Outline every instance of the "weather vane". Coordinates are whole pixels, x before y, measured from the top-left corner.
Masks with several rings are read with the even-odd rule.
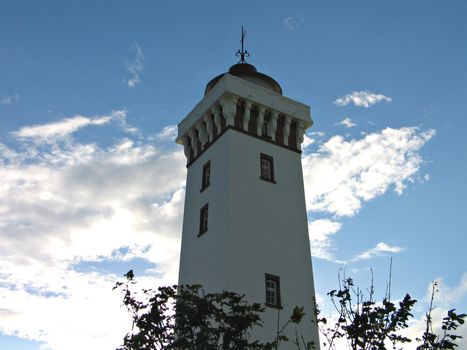
[[[249,57],[250,55],[248,51],[244,49],[245,30],[244,29],[242,25],[241,40],[241,50],[238,50],[236,54],[236,56],[240,56],[240,61],[237,63],[246,63],[245,58],[245,57]]]

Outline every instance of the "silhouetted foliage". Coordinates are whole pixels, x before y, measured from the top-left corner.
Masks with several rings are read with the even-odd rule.
[[[350,278],[345,278],[340,285],[339,290],[333,290],[328,293],[335,308],[338,314],[337,321],[333,324],[328,324],[327,318],[322,318],[318,320],[321,326],[321,331],[327,341],[323,345],[329,349],[335,349],[337,339],[345,339],[350,349],[355,350],[386,350],[389,342],[395,349],[397,344],[401,344],[412,341],[400,335],[399,331],[408,327],[408,319],[413,316],[410,312],[416,301],[407,294],[397,305],[385,297],[381,303],[376,303],[374,299],[374,290],[372,285],[370,289],[369,297],[365,298],[364,294],[360,288],[354,286],[354,281]]]
[[[201,349],[206,350],[222,349],[269,350],[276,349],[279,343],[288,340],[281,332],[291,323],[299,323],[304,315],[303,308],[296,307],[291,317],[278,333],[275,341],[264,343],[251,339],[250,332],[254,327],[262,327],[261,315],[264,309],[260,304],[246,302],[243,295],[225,291],[218,293],[205,293],[199,285],[188,285],[161,287],[156,291],[151,289],[142,289],[143,301],[139,300],[130,289],[130,285],[135,284],[133,271],[131,269],[125,276],[126,282],[117,282],[114,289],[119,288],[123,295],[123,302],[132,317],[132,329],[124,338],[123,346],[117,350]]]
[[[418,350],[424,350],[431,349],[435,350],[442,349],[455,349],[457,346],[456,341],[463,337],[454,333],[455,330],[465,322],[466,314],[457,314],[454,309],[449,310],[446,317],[443,318],[441,327],[442,333],[439,335],[433,332],[433,321],[431,316],[433,309],[433,302],[434,296],[437,291],[437,283],[433,282],[429,309],[426,314],[426,327],[422,337],[417,339],[422,344],[416,348]]]
[[[353,279],[344,277],[341,281],[339,276],[339,289],[328,293],[337,312],[337,321],[331,322],[324,318],[318,318],[320,331],[324,338],[323,349],[336,350],[339,342],[339,349],[342,349],[342,343],[347,344],[347,348],[353,350],[372,350],[403,349],[404,344],[413,340],[401,335],[401,331],[409,327],[409,322],[413,317],[411,311],[416,302],[408,293],[397,303],[390,301],[390,284],[386,295],[381,302],[376,302],[374,298],[374,286],[372,281],[367,297],[360,288],[355,286]],[[421,338],[416,338],[417,341],[422,343],[416,350],[441,350],[454,349],[458,346],[456,342],[461,336],[453,333],[458,327],[464,323],[465,314],[456,315],[455,310],[450,310],[442,322],[442,335],[433,334],[431,312],[433,308],[433,298],[436,291],[433,287],[430,307],[426,317],[426,329]]]
[[[143,289],[143,302],[130,289],[130,285],[135,285],[134,274],[131,269],[125,276],[126,282],[117,282],[114,289],[119,288],[123,295],[123,303],[127,308],[132,317],[132,329],[124,338],[123,346],[116,350],[160,350],[164,349],[211,350],[227,350],[231,349],[254,350],[277,350],[282,342],[292,341],[298,350],[310,350],[318,348],[313,343],[305,342],[304,337],[296,332],[294,339],[290,340],[285,334],[285,330],[291,325],[300,323],[305,315],[303,307],[295,307],[289,319],[271,337],[275,337],[274,341],[263,343],[251,339],[250,333],[254,327],[262,327],[261,315],[265,309],[259,304],[246,302],[243,295],[225,291],[218,293],[205,293],[199,285],[189,285],[161,287],[156,290]],[[344,343],[352,350],[376,350],[403,349],[404,344],[413,340],[402,335],[401,331],[409,327],[409,322],[413,317],[411,311],[416,302],[408,293],[398,302],[392,302],[390,296],[390,280],[387,293],[381,302],[376,302],[374,296],[374,286],[372,282],[367,296],[360,288],[355,286],[351,278],[339,278],[339,289],[328,293],[337,312],[337,319],[333,321],[317,316],[317,322],[324,339],[321,349],[335,350]],[[436,334],[433,330],[433,322],[431,314],[433,310],[433,302],[437,283],[433,283],[430,306],[426,315],[426,328],[421,337],[415,340],[420,344],[416,350],[452,350],[458,347],[456,341],[463,338],[455,332],[465,322],[466,314],[457,314],[454,309],[449,310],[440,327],[442,334]]]

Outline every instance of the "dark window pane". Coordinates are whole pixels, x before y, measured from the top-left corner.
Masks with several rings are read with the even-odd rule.
[[[274,182],[273,158],[264,154],[261,154],[260,161],[260,169],[261,179],[268,181]]]
[[[210,172],[211,167],[210,162],[209,160],[203,167],[202,182],[202,186],[201,190],[203,190],[210,185],[210,176],[211,170]]]
[[[200,235],[204,233],[208,230],[208,204],[207,204],[201,208],[200,213],[200,217],[199,234],[197,235]]]
[[[266,306],[274,307],[279,308],[281,307],[280,292],[280,281],[278,276],[273,275],[269,274],[265,274],[266,301]]]

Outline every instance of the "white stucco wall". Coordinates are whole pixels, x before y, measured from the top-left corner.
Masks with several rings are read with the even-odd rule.
[[[317,330],[312,324],[314,290],[300,154],[249,135],[230,129],[188,167],[179,284],[199,284],[212,291],[229,290],[246,294],[247,301],[265,303],[265,272],[280,276],[282,310],[280,312],[281,324],[285,322],[296,305],[305,307],[306,316],[298,330],[298,334],[303,334],[306,340],[318,340]],[[255,335],[264,340],[273,340],[277,326],[278,309],[268,308],[263,316],[264,328],[256,330]],[[260,152],[274,157],[274,170],[275,184],[260,179]],[[200,207],[209,202],[209,223],[207,232],[198,238]],[[211,160],[211,183],[207,189],[200,193],[203,164]],[[279,347],[284,350],[296,349],[292,342]],[[289,337],[295,336],[295,328],[291,327]]]

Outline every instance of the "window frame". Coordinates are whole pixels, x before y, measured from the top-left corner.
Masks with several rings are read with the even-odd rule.
[[[200,215],[199,226],[198,237],[202,235],[208,231],[209,211],[209,206],[207,202],[200,210]]]
[[[282,309],[281,303],[280,282],[280,277],[276,275],[265,273],[265,305],[268,307],[276,308],[278,309]],[[275,303],[271,303],[268,299],[269,299],[268,294],[269,289],[268,288],[268,282],[273,282],[275,286],[275,291],[274,289],[275,297]]]
[[[267,155],[263,153],[260,153],[260,178],[265,181],[271,182],[272,183],[276,183],[274,173],[274,160],[272,156]],[[270,177],[263,176],[263,160],[269,163],[269,167]]]
[[[200,192],[202,192],[207,188],[208,188],[210,184],[211,172],[211,162],[210,160],[203,165],[202,174],[202,182]],[[206,176],[207,172],[209,174]]]

